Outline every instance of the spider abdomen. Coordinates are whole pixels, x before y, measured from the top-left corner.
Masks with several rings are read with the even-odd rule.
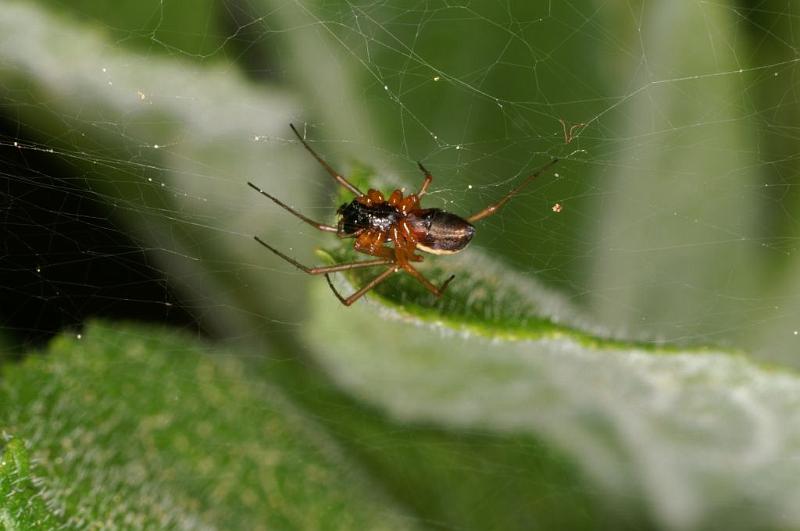
[[[354,199],[352,202],[344,204],[337,211],[340,217],[338,227],[340,234],[353,234],[360,230],[370,229],[385,232],[389,231],[402,215],[395,207],[386,202],[367,205]]]
[[[411,212],[405,217],[417,242],[417,248],[423,251],[434,254],[452,254],[463,250],[471,240],[475,232],[475,227],[459,216],[437,209],[419,209]]]

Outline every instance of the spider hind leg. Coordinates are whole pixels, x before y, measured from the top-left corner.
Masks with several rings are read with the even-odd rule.
[[[437,287],[431,282],[421,273],[408,263],[403,269],[419,282],[431,293],[438,298],[441,297],[447,287],[456,275],[452,275],[443,282],[441,286]]]
[[[395,266],[394,267],[390,267],[348,297],[344,298],[336,289],[333,284],[328,273],[325,273],[325,277],[331,290],[337,298],[343,305],[347,306],[351,305],[371,290],[387,279],[393,274],[401,270],[399,267]]]

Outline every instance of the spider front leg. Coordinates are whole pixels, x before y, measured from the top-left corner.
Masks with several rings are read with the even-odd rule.
[[[258,236],[254,236],[254,239],[263,246],[307,274],[314,275],[326,274],[334,272],[352,270],[350,269],[364,268],[392,264],[393,260],[385,258],[340,264],[335,265],[310,268],[302,264],[263,241]]]
[[[337,232],[337,227],[332,226],[320,223],[313,220],[296,211],[276,198],[266,192],[251,182],[246,183],[252,188],[271,200],[280,206],[305,222],[319,230],[330,232]]]
[[[341,185],[349,190],[357,196],[363,196],[364,194],[356,187],[335,170],[318,154],[309,145],[298,131],[292,123],[290,127],[294,133],[306,149],[323,167],[331,177]]]
[[[553,160],[541,167],[532,174],[527,177],[523,182],[512,190],[497,202],[488,206],[482,210],[465,219],[467,222],[472,223],[493,215],[506,203],[543,172],[548,169],[559,161],[558,157],[553,159]]]

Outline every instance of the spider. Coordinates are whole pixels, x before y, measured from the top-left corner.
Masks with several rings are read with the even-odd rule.
[[[342,205],[337,209],[338,221],[336,226],[319,223],[298,212],[252,183],[246,183],[251,187],[300,219],[319,230],[334,233],[340,238],[355,238],[354,250],[377,258],[328,266],[309,268],[255,236],[256,241],[303,272],[312,275],[324,275],[332,291],[342,304],[349,306],[394,274],[401,271],[407,272],[438,298],[453,279],[454,274],[437,287],[411,264],[423,261],[423,256],[416,254],[417,250],[438,255],[446,255],[460,252],[468,245],[475,233],[473,223],[492,215],[540,174],[558,162],[555,158],[524,179],[521,183],[498,201],[466,218],[435,208],[420,208],[420,200],[427,192],[433,178],[430,172],[418,161],[418,165],[425,177],[418,192],[404,197],[401,190],[395,189],[387,200],[380,191],[370,189],[364,193],[337,172],[319,155],[309,145],[291,123],[291,129],[306,149],[338,183],[356,196],[351,202]],[[343,297],[335,288],[330,278],[330,273],[386,265],[385,270],[348,297]],[[394,246],[388,247],[390,241]]]

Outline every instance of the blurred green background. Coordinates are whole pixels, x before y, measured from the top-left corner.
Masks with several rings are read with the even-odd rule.
[[[719,385],[738,401],[714,362],[699,376],[678,362],[680,378],[657,379],[662,349],[692,358],[714,350],[737,354],[757,368],[768,362],[794,394],[800,304],[797,241],[798,10],[786,2],[389,2],[242,0],[105,2],[75,1],[6,2],[0,21],[0,164],[3,247],[0,253],[0,311],[4,365],[3,441],[21,440],[40,467],[30,492],[3,514],[42,514],[32,525],[81,527],[106,520],[117,526],[284,528],[574,529],[611,528],[795,527],[800,521],[791,511],[765,517],[790,505],[793,482],[778,471],[795,445],[792,405],[764,398],[770,412],[728,417],[726,407],[711,406]],[[254,233],[308,264],[320,262],[316,247],[336,245],[247,188],[250,180],[321,222],[333,221],[336,187],[295,140],[287,124],[294,123],[333,166],[384,188],[418,185],[418,159],[435,175],[427,203],[464,215],[479,210],[554,156],[563,160],[498,215],[482,223],[456,283],[457,310],[444,303],[421,320],[435,323],[439,311],[457,323],[490,323],[461,347],[429,328],[385,319],[419,300],[400,283],[370,310],[329,305],[323,279],[306,277],[253,242]],[[209,385],[143,400],[169,429],[169,442],[149,445],[140,424],[119,428],[161,457],[139,465],[142,484],[155,485],[188,516],[166,521],[155,517],[166,508],[144,501],[153,519],[135,520],[135,510],[85,503],[90,491],[111,500],[131,493],[124,481],[104,489],[97,473],[109,463],[74,461],[59,469],[72,421],[88,433],[121,415],[138,415],[131,397],[150,393],[160,362],[178,390],[205,370],[208,356],[244,366],[219,378],[256,413],[234,412],[238,399],[217,400]],[[526,330],[531,317],[548,331],[614,357],[605,381],[603,364],[558,361],[569,346],[503,344],[499,323]],[[282,491],[280,473],[267,484],[237,459],[244,447],[257,464],[285,451],[299,464],[323,455],[314,471],[288,469],[299,485]],[[75,409],[58,428],[39,412],[71,400],[84,384],[88,395],[113,396],[85,416]],[[450,384],[426,357],[461,348],[467,379]],[[58,333],[84,336],[98,360],[84,368],[79,346],[45,346]],[[296,447],[235,428],[251,420],[305,441]],[[225,433],[205,446],[179,441],[186,425],[210,418],[205,435]],[[86,447],[114,456],[125,438],[100,429]],[[513,364],[531,354],[540,366],[502,370],[481,365],[480,351]],[[513,408],[488,390],[513,388],[513,373],[525,375]],[[747,398],[760,407],[761,380],[743,375]],[[472,387],[476,403],[448,410],[449,398]],[[176,482],[158,470],[180,458],[189,463]],[[674,401],[686,400],[687,418],[658,417]],[[495,288],[503,294],[482,307],[470,294]],[[116,339],[111,332],[123,321],[149,322],[158,328],[127,328]],[[739,443],[751,460],[738,473],[731,470]],[[353,475],[340,498],[330,501],[344,470]],[[281,398],[259,409],[262,384]],[[746,471],[774,472],[741,489]],[[132,468],[140,456],[135,451],[110,462]],[[170,369],[177,343],[193,353]],[[63,484],[89,475],[91,486],[70,491]],[[10,462],[24,462],[19,445],[6,444]],[[183,409],[202,396],[213,412]],[[152,347],[152,366],[129,353]],[[218,475],[229,478],[238,501],[230,501]],[[130,390],[112,384],[130,366]],[[778,435],[764,428],[766,418],[785,425]],[[764,436],[769,452],[748,438],[753,431]],[[718,420],[731,419],[732,432],[719,431]],[[694,496],[679,494],[686,483],[698,488]],[[23,501],[40,497],[49,502],[40,508]],[[715,391],[694,390],[695,377]],[[642,351],[648,362],[626,364]],[[642,401],[642,411],[617,408]],[[679,451],[689,439],[695,455]],[[475,413],[486,400],[492,412]]]

